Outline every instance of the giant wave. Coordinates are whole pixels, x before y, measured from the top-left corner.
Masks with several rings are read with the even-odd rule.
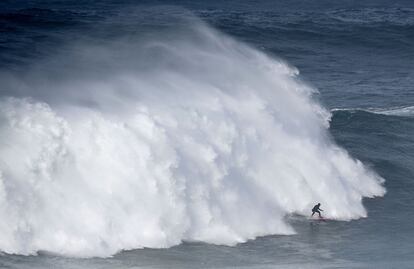
[[[34,254],[40,250],[74,256],[109,256],[121,250],[146,247],[163,248],[179,244],[183,241],[202,241],[207,243],[233,245],[262,235],[295,233],[284,218],[287,214],[294,213],[307,216],[312,205],[321,202],[328,217],[344,220],[349,220],[368,216],[362,204],[363,197],[382,196],[385,192],[381,178],[333,142],[328,133],[330,113],[312,99],[313,89],[297,79],[297,70],[283,62],[222,34],[199,22],[193,21],[184,30],[171,29],[162,34],[115,38],[110,42],[78,42],[65,49],[64,53],[45,59],[25,73],[3,75],[0,102],[0,250],[7,253]]]

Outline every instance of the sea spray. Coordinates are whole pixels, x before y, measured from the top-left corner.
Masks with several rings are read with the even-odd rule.
[[[290,234],[295,232],[283,219],[286,214],[295,213],[307,216],[314,203],[321,202],[328,217],[346,220],[366,217],[367,213],[362,204],[362,197],[383,196],[382,179],[334,143],[328,133],[330,113],[311,98],[315,90],[299,81],[296,69],[193,20],[190,26],[169,29],[162,34],[138,35],[118,37],[106,42],[79,42],[64,49],[65,53],[43,60],[25,73],[2,76],[0,109],[0,249],[6,253],[33,254],[40,250],[74,256],[109,256],[121,250],[146,247],[157,248],[170,247],[186,240],[231,245],[266,234]]]

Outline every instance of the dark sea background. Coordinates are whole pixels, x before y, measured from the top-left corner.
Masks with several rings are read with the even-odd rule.
[[[168,14],[186,14],[190,12],[212,27],[273,57],[281,58],[300,71],[300,79],[320,91],[314,96],[331,112],[330,133],[338,144],[385,179],[386,196],[373,199],[363,199],[369,217],[351,221],[307,222],[293,217],[288,220],[296,231],[295,235],[268,235],[232,247],[202,243],[188,242],[165,249],[141,249],[124,251],[107,258],[73,258],[42,252],[34,255],[0,254],[0,268],[115,268],[119,269],[128,268],[414,268],[414,36],[414,4],[410,1],[189,1],[39,1],[4,1],[0,2],[0,69],[9,72],[24,72],[39,61],[65,48],[67,40],[85,39],[106,40],[114,37],[143,32],[148,34],[171,23]],[[0,96],[21,96],[21,93],[0,88]]]

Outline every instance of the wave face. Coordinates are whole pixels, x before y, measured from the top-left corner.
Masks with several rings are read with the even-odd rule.
[[[186,240],[231,245],[266,234],[291,234],[295,232],[284,219],[287,214],[295,213],[307,216],[314,203],[321,202],[327,217],[348,220],[367,216],[361,198],[383,195],[382,179],[333,143],[328,133],[330,113],[312,99],[313,89],[298,80],[296,69],[211,29],[194,19],[180,28],[136,36],[118,37],[109,42],[79,42],[65,48],[64,52],[42,61],[25,73],[1,75],[2,86],[0,104],[0,249],[6,253],[33,254],[40,250],[73,256],[109,256],[121,250],[146,247],[157,248],[170,247]]]

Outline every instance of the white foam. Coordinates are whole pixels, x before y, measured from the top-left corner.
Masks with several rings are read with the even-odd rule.
[[[385,115],[395,116],[408,117],[414,116],[414,106],[398,106],[400,107],[380,108],[337,108],[331,109],[332,112],[339,111],[363,111],[376,114]]]
[[[15,82],[3,81],[3,87],[19,87],[20,97],[1,97],[0,103],[0,249],[6,253],[33,254],[40,250],[75,256],[109,256],[121,250],[145,247],[170,247],[185,240],[232,245],[261,235],[274,234],[292,234],[293,230],[284,220],[285,214],[296,213],[308,216],[314,203],[321,202],[327,217],[348,220],[367,216],[361,198],[383,195],[382,179],[333,143],[327,133],[329,112],[310,99],[313,90],[296,79],[296,71],[285,64],[203,26],[194,24],[192,32],[176,34],[176,38],[118,41],[104,47],[78,46],[72,52],[41,63],[40,67],[28,75],[17,78]]]
[[[400,116],[409,117],[414,116],[414,106],[406,106],[402,107],[397,107],[381,109],[370,109],[371,112],[378,114],[388,115],[395,116]]]

